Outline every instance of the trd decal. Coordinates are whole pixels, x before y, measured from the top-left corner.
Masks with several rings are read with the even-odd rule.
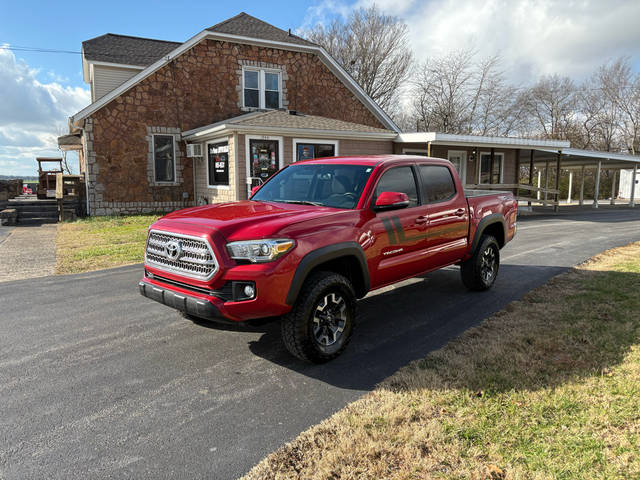
[[[400,220],[398,216],[392,216],[381,219],[387,233],[390,245],[398,244],[422,240],[428,238],[428,232],[411,237],[406,237]]]
[[[410,237],[405,236],[405,232],[399,217],[397,216],[386,217],[381,219],[387,233],[390,245],[403,244],[401,243],[412,242],[429,238],[429,232],[427,232]],[[467,228],[459,225],[453,225],[447,228],[440,228],[436,230],[438,235],[446,235],[454,232],[458,232],[462,229]]]

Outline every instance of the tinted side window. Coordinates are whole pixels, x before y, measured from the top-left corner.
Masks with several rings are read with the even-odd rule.
[[[375,193],[373,203],[375,204],[379,195],[383,192],[399,192],[407,194],[409,198],[409,207],[416,206],[418,203],[418,198],[415,180],[411,167],[397,167],[391,169],[384,173],[378,182]]]
[[[422,181],[422,190],[424,199],[429,203],[447,200],[453,197],[456,192],[455,185],[449,169],[443,166],[438,166],[420,165],[419,169]]]

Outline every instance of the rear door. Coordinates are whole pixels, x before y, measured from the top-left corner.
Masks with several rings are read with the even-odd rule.
[[[425,216],[418,192],[419,184],[414,168],[410,164],[389,168],[381,176],[376,185],[371,205],[375,205],[377,198],[382,192],[399,192],[406,193],[409,198],[410,203],[408,207],[389,211],[378,211],[368,226],[370,234],[375,240],[377,264],[372,272],[372,286],[375,287],[390,283],[406,277],[412,276],[424,270],[421,259],[424,254],[427,243],[427,220]]]
[[[419,164],[417,168],[421,182],[421,193],[424,205],[424,212],[428,219],[427,229],[428,233],[427,248],[427,254],[425,259],[426,269],[428,270],[459,261],[465,254],[467,250],[469,219],[468,207],[462,188],[454,179],[453,173],[448,165],[428,164]]]

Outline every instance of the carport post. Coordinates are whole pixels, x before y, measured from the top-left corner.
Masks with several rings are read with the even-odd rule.
[[[610,205],[615,205],[615,200],[616,196],[615,195],[616,181],[617,171],[613,170],[612,182],[611,187],[611,196]]]
[[[540,200],[541,196],[540,190],[541,184],[541,170],[538,170],[538,175],[537,188],[538,186],[537,195],[537,200]]]
[[[567,204],[571,204],[572,190],[573,175],[573,171],[571,169],[569,172],[568,197],[567,198]]]
[[[561,168],[561,160],[562,154],[560,150],[557,155],[556,168],[555,188],[556,192],[554,195],[554,212],[558,212],[559,206],[559,192],[558,194],[559,187]]]
[[[584,164],[581,168],[581,184],[579,201],[579,205],[583,207],[584,201],[584,193],[585,173],[585,168]]]
[[[599,208],[598,202],[599,192],[600,183],[601,169],[601,160],[598,160],[597,167],[596,175],[596,179],[594,191],[594,195],[593,208]]]
[[[529,186],[533,186],[533,181],[534,161],[534,150],[533,147],[530,151],[530,156],[529,177]],[[527,206],[531,207],[532,203],[529,201]],[[531,190],[529,193],[529,198],[531,195]]]
[[[635,163],[633,167],[632,179],[631,188],[630,201],[629,206],[631,207],[635,207],[635,192],[636,182],[637,166]]]
[[[545,172],[544,199],[545,201],[548,200],[548,191],[549,171],[549,160],[547,159],[545,166]]]

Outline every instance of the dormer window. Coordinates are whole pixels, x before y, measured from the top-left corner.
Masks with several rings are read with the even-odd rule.
[[[282,102],[282,90],[281,73],[279,70],[243,67],[243,74],[244,108],[277,109],[281,108]]]

